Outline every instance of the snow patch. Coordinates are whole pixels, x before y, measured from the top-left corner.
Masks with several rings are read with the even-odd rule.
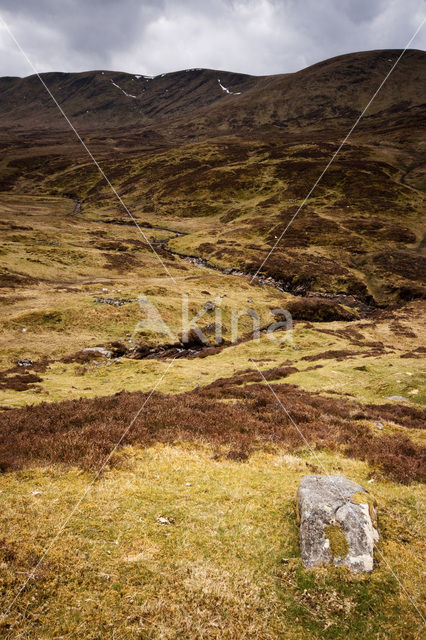
[[[218,79],[219,86],[220,86],[223,91],[230,95],[239,95],[242,93],[240,92],[234,92],[229,90],[229,89],[222,85],[220,79]]]
[[[112,84],[116,87],[122,91],[122,93],[128,97],[135,98],[137,98],[137,96],[133,95],[128,93],[124,90],[117,84],[111,79]]]
[[[143,76],[139,75],[135,75],[134,78],[136,78],[138,80]]]

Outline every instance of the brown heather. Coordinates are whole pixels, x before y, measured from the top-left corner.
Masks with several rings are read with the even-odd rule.
[[[266,386],[255,382],[246,386],[241,385],[255,379],[254,372],[245,371],[229,379],[220,378],[206,387],[178,395],[153,394],[120,445],[144,447],[157,443],[203,442],[211,444],[215,457],[226,456],[236,460],[244,460],[255,450],[282,447],[292,452],[307,448],[301,433],[312,447],[343,451],[346,455],[367,461],[371,466],[394,481],[405,483],[425,478],[426,460],[425,448],[413,442],[405,435],[375,435],[368,424],[369,420],[393,421],[406,428],[420,428],[424,423],[424,411],[404,406],[386,405],[361,405],[351,400],[330,398],[302,390],[291,384],[274,384],[273,389],[297,426],[295,427]],[[3,472],[23,468],[29,465],[64,464],[95,471],[102,464],[147,398],[147,394],[122,392],[112,396],[73,400],[4,411],[0,416],[0,466]],[[266,377],[273,378],[284,374],[288,367],[278,367],[266,373]]]

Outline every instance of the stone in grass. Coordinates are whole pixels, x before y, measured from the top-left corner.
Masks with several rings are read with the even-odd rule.
[[[104,347],[99,346],[95,346],[93,347],[87,347],[82,349],[83,352],[89,352],[98,353],[108,358],[111,358],[112,352]]]
[[[379,537],[376,527],[376,515],[372,499],[364,488],[342,476],[310,475],[302,478],[298,488],[297,497],[300,520],[300,538],[302,561],[306,567],[311,568],[320,564],[333,564],[337,566],[347,566],[352,572],[368,572],[373,570],[373,552],[374,546]]]
[[[21,367],[29,367],[33,365],[34,363],[31,359],[27,358],[25,358],[17,361],[17,365]]]

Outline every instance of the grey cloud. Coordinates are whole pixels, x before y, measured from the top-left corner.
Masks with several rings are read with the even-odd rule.
[[[210,67],[257,74],[281,73],[293,71],[323,59],[352,51],[380,48],[403,48],[421,20],[425,10],[422,0],[277,0],[120,0],[38,0],[0,0],[0,12],[24,50],[40,71],[61,70],[70,71],[103,68],[151,74],[192,67]],[[28,75],[32,71],[0,24],[0,75]],[[411,46],[421,49],[426,43],[425,28]]]

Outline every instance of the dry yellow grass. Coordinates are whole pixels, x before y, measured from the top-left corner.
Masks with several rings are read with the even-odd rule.
[[[420,484],[406,488],[378,481],[368,485],[368,469],[364,464],[322,452],[319,459],[332,473],[343,473],[369,487],[378,501],[379,523],[382,537],[377,567],[371,576],[352,577],[346,570],[307,571],[300,564],[294,494],[301,476],[312,471],[318,463],[307,453],[301,457],[277,454],[256,454],[245,464],[213,459],[210,448],[188,446],[157,446],[143,451],[125,449],[120,467],[107,473],[94,485],[47,556],[45,562],[18,599],[2,627],[4,638],[74,638],[233,639],[277,640],[284,638],[331,638],[390,637],[402,640],[420,638],[421,620],[402,589],[401,583],[417,603],[421,598],[421,517],[424,497]],[[0,477],[2,547],[2,607],[6,607],[40,555],[92,478],[78,470],[32,469]]]

